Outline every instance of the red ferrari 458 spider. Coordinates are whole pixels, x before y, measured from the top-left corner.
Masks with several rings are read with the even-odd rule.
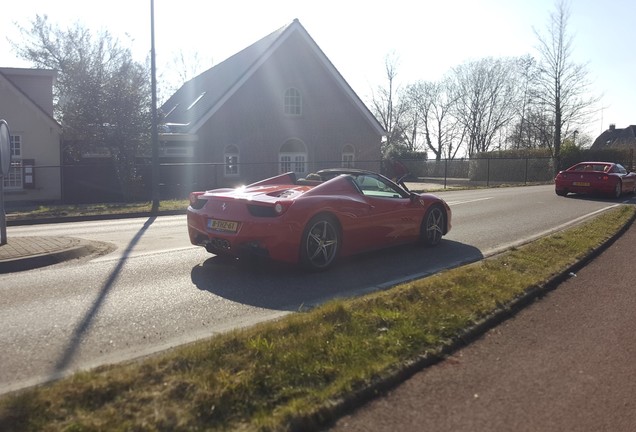
[[[368,171],[349,169],[326,169],[300,179],[292,172],[233,189],[220,189],[191,193],[187,215],[189,235],[192,244],[202,246],[210,253],[240,257],[254,254],[289,263],[300,263],[310,270],[323,270],[332,265],[338,257],[410,242],[420,242],[426,245],[437,245],[451,228],[451,210],[445,201],[433,195],[410,192],[380,174]]]
[[[593,194],[593,193],[609,195],[615,198],[619,198],[624,193],[631,193],[636,192],[636,173],[627,171],[622,165],[616,163],[604,162],[581,162],[563,171],[560,171],[555,178],[555,193],[560,196],[565,196],[569,193]]]

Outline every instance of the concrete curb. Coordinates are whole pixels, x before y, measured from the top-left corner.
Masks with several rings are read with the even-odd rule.
[[[57,251],[20,257],[13,259],[8,259],[0,261],[0,274],[24,271],[47,266],[89,255],[95,252],[97,248],[90,242],[80,239],[80,244],[75,246]]]

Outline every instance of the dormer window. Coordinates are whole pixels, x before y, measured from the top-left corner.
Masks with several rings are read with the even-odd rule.
[[[300,92],[298,89],[293,88],[289,88],[285,91],[284,98],[284,114],[291,116],[298,116],[302,115],[302,102]]]

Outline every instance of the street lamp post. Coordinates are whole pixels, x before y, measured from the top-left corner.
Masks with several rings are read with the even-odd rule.
[[[11,153],[10,148],[10,134],[7,122],[3,118],[0,122],[0,246],[8,243],[6,227],[6,217],[4,203],[4,176],[9,174],[10,166]]]
[[[152,146],[152,213],[156,213],[159,208],[160,193],[159,192],[159,167],[158,134],[158,126],[156,85],[156,70],[155,51],[154,28],[154,0],[151,0],[151,68],[152,118],[151,124]]]

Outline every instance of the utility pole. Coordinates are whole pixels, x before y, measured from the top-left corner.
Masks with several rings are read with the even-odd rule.
[[[4,203],[4,176],[9,174],[10,167],[10,161],[11,157],[10,146],[10,134],[7,122],[3,118],[0,122],[0,246],[8,243],[6,227],[6,217]]]
[[[152,214],[157,213],[159,209],[160,194],[159,187],[159,160],[158,137],[158,119],[157,112],[156,71],[154,29],[154,0],[151,0],[151,77],[152,107],[152,122],[151,126],[152,144]]]

